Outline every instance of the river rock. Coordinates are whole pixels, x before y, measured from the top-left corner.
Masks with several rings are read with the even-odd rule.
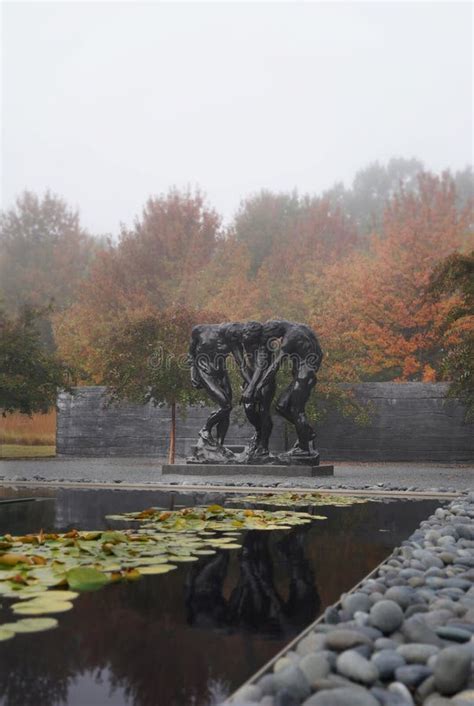
[[[423,706],[453,706],[453,701],[436,693],[433,693],[424,701]]]
[[[307,654],[299,661],[298,665],[305,676],[309,684],[312,686],[316,680],[326,677],[330,671],[330,666],[329,662],[325,656],[321,654],[316,653],[314,654]]]
[[[349,594],[344,597],[341,603],[343,608],[349,613],[351,617],[358,611],[367,612],[370,610],[371,605],[369,597],[366,593],[358,592],[354,592],[356,593]]]
[[[379,673],[375,664],[353,650],[347,650],[337,657],[337,669],[340,674],[361,683],[371,685],[378,679]]]
[[[383,599],[372,606],[370,613],[371,624],[375,627],[379,629],[385,634],[389,634],[395,631],[403,623],[403,612],[400,606],[395,601]]]
[[[304,674],[300,668],[296,666],[290,666],[280,670],[274,674],[275,691],[285,689],[293,696],[297,699],[301,700],[307,697],[311,691],[307,680]]]
[[[376,640],[374,644],[376,650],[394,650],[398,647],[398,643],[391,638],[382,637]]]
[[[474,526],[465,524],[456,524],[456,530],[459,537],[465,539],[470,540],[474,540]]]
[[[417,688],[415,692],[415,699],[416,703],[423,703],[427,697],[435,691],[434,677],[431,673],[431,675],[421,682]]]
[[[365,635],[358,631],[347,629],[342,629],[336,628],[325,635],[325,647],[330,650],[343,651],[362,644],[370,644],[371,640]]]
[[[441,647],[443,643],[433,630],[423,621],[419,615],[415,615],[405,621],[401,627],[401,631],[407,642],[424,643]]]
[[[462,692],[453,697],[452,702],[455,706],[474,706],[474,689],[470,689]]]
[[[407,706],[406,700],[401,696],[386,689],[378,687],[372,687],[371,692],[378,700],[382,706]]]
[[[471,633],[464,629],[448,625],[444,626],[440,626],[435,629],[436,634],[443,639],[462,643],[469,641],[471,637]]]
[[[397,653],[403,657],[406,662],[420,664],[426,664],[431,656],[435,655],[439,652],[439,648],[433,645],[429,645],[421,643],[410,643],[408,644],[397,646]]]
[[[244,686],[236,692],[236,698],[238,702],[257,702],[261,700],[262,696],[262,692],[260,688],[255,685],[250,684]]]
[[[318,634],[311,632],[299,642],[296,648],[297,653],[302,656],[316,651],[323,648],[325,644],[325,638],[324,634]]]
[[[378,670],[380,678],[384,680],[391,678],[397,668],[405,665],[406,663],[405,659],[393,649],[382,650],[373,654],[371,660]]]
[[[303,706],[381,706],[378,701],[367,689],[357,688],[338,688],[319,692],[312,696],[304,702]]]
[[[384,597],[389,600],[395,601],[401,608],[405,610],[409,605],[416,602],[417,595],[416,591],[412,588],[407,586],[393,586],[387,590]]]
[[[410,688],[415,688],[424,680],[432,674],[431,669],[430,669],[424,665],[417,664],[413,665],[408,665],[399,667],[395,671],[395,676],[397,681],[401,682]]]
[[[434,667],[435,687],[442,695],[451,695],[463,689],[469,679],[471,659],[470,651],[460,646],[453,646],[442,650],[439,654]]]

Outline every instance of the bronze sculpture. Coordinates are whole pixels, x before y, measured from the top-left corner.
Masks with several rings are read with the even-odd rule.
[[[278,459],[292,461],[305,460],[320,457],[314,446],[316,432],[307,420],[305,408],[312,390],[317,382],[316,374],[321,364],[323,353],[314,332],[304,324],[291,322],[284,320],[270,320],[263,325],[257,365],[253,378],[242,395],[243,402],[256,397],[275,380],[278,370],[284,361],[288,361],[291,367],[292,380],[280,396],[276,405],[276,411],[296,428],[297,440],[293,448]]]
[[[192,331],[189,353],[189,361],[191,368],[191,382],[194,388],[203,388],[214,402],[220,407],[209,416],[204,426],[199,433],[199,441],[194,453],[196,461],[225,461],[233,458],[234,454],[223,446],[229,425],[232,406],[232,389],[226,365],[227,358],[232,354],[238,365],[244,378],[249,382],[250,378],[246,368],[242,342],[242,324],[234,323],[225,323],[221,324],[204,324],[195,326]],[[211,433],[216,429],[216,437]]]
[[[315,447],[316,432],[306,418],[305,407],[316,382],[316,374],[321,364],[323,353],[314,332],[304,324],[280,320],[271,320],[262,324],[253,321],[245,323],[203,324],[193,328],[189,353],[191,368],[191,380],[194,387],[205,389],[213,401],[217,402],[219,409],[211,414],[199,434],[199,441],[189,462],[200,463],[282,463],[289,464],[309,462],[314,465],[318,463],[319,453]],[[224,446],[232,408],[232,389],[226,364],[231,355],[238,366],[242,379],[242,402],[247,418],[256,431],[248,449],[238,456]],[[270,410],[276,387],[277,372],[285,362],[289,362],[292,380],[277,400],[276,412],[294,426],[298,440],[291,450],[275,458],[269,451],[269,441],[273,425]]]

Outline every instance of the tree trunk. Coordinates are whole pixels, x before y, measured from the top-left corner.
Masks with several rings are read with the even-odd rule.
[[[176,433],[176,403],[173,402],[171,405],[171,424],[169,445],[168,462],[170,464],[175,464],[175,455]]]

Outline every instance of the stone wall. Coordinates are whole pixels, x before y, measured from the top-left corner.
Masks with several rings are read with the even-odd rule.
[[[74,395],[62,393],[58,396],[57,407],[57,453],[62,454],[88,456],[166,456],[167,452],[171,418],[170,409],[164,405],[155,406],[151,403],[142,406],[133,404],[107,405],[106,388],[97,386],[77,388]],[[193,406],[177,413],[177,436],[176,451],[178,455],[189,456],[196,441],[198,430],[202,427],[210,412],[209,408],[202,406]],[[227,445],[244,445],[254,431],[245,420],[242,409],[238,408],[233,412],[232,421],[226,440]],[[284,451],[284,426],[282,420],[275,418],[274,441],[275,450]]]
[[[372,420],[368,426],[362,427],[334,413],[329,413],[318,429],[318,443],[323,457],[343,460],[402,460],[461,461],[474,459],[474,425],[464,423],[465,410],[457,400],[446,398],[448,385],[444,383],[429,384],[421,383],[365,383],[354,386],[356,396],[361,404],[370,408]]]
[[[445,398],[447,386],[441,383],[434,384],[412,383],[366,383],[355,386],[355,393],[361,403],[371,409],[371,420],[368,426],[362,427],[334,412],[330,412],[318,428],[318,444],[324,460],[359,460],[464,461],[474,459],[474,425],[464,423],[464,411],[459,402]],[[57,452],[62,455],[95,456],[153,456],[162,457],[166,455],[170,422],[170,410],[165,406],[123,404],[108,406],[105,387],[84,387],[77,389],[74,395],[60,394],[58,398],[57,433]],[[183,456],[189,455],[197,434],[209,412],[209,408],[198,406],[187,409],[185,415],[177,415],[177,454]],[[252,428],[244,421],[242,409],[238,408],[234,413],[226,442],[230,445],[244,444],[252,434]],[[272,438],[272,448],[276,453],[285,449],[285,432],[282,420],[274,416],[275,427]]]

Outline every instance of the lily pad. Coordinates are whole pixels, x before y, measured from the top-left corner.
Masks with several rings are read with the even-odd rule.
[[[79,591],[90,591],[97,590],[107,584],[109,581],[108,577],[103,573],[94,568],[84,567],[70,569],[66,575],[67,581],[71,589]]]
[[[39,600],[43,599],[47,601],[56,600],[68,602],[75,599],[80,595],[77,592],[65,590],[49,590],[47,591],[38,590],[34,591],[25,591],[18,597],[23,601],[32,599]]]
[[[41,615],[53,613],[59,613],[66,612],[73,608],[73,604],[71,602],[61,601],[37,601],[39,602],[31,601],[27,601],[15,604],[12,604],[11,608],[15,614],[26,615]]]
[[[15,633],[29,633],[43,631],[55,628],[59,625],[57,619],[49,617],[44,617],[42,618],[25,618],[13,623],[10,623],[2,627]]]
[[[14,637],[14,632],[7,628],[3,626],[0,626],[0,641],[5,641]]]
[[[163,564],[162,565],[158,565],[144,566],[139,569],[139,573],[144,575],[148,575],[163,574],[173,570],[177,568],[174,564]]]
[[[223,544],[219,545],[218,549],[239,549],[243,546],[242,545],[234,543],[230,543],[226,544]]]

